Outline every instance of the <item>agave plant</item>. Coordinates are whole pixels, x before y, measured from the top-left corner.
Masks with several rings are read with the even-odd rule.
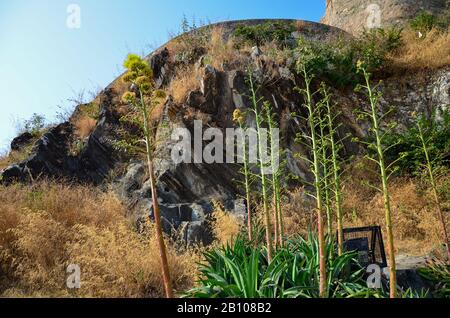
[[[441,261],[434,260],[425,268],[419,270],[419,274],[425,279],[429,281],[435,285],[435,292],[434,294],[438,297],[446,298],[450,298],[450,265],[446,264]]]
[[[154,156],[155,138],[154,130],[150,123],[149,117],[155,106],[157,106],[165,96],[164,92],[154,89],[153,74],[148,62],[144,60],[139,56],[134,54],[129,54],[124,62],[124,66],[127,70],[122,78],[123,82],[131,86],[136,86],[138,95],[135,91],[126,91],[122,97],[122,101],[126,104],[128,104],[138,111],[142,117],[142,126],[144,136],[145,152],[150,183],[150,187],[157,240],[160,254],[162,275],[165,292],[167,298],[173,298],[173,291],[171,282],[167,255],[162,228],[161,218],[156,187],[157,180],[155,174],[153,162]]]
[[[319,125],[320,117],[318,113],[318,108],[313,98],[316,93],[312,91],[312,82],[314,77],[307,68],[301,61],[298,61],[298,73],[304,78],[304,89],[296,88],[303,95],[304,99],[303,107],[307,109],[308,116],[305,118],[308,124],[309,135],[302,136],[308,141],[311,152],[312,159],[302,158],[309,163],[311,171],[314,177],[314,182],[315,194],[310,194],[316,200],[317,226],[319,244],[320,270],[320,293],[322,297],[325,297],[326,284],[326,272],[325,241],[323,217],[324,206],[323,187],[322,177],[323,175],[321,163],[322,155],[320,148],[320,138],[316,131]],[[293,115],[298,116],[295,113]]]
[[[205,260],[199,267],[202,278],[198,281],[199,286],[187,292],[184,297],[207,298],[213,297],[222,298],[232,297],[237,298],[312,298],[321,296],[320,286],[319,259],[319,245],[317,235],[309,234],[307,240],[300,237],[289,240],[283,247],[276,250],[271,261],[269,263],[266,246],[260,246],[254,247],[247,243],[244,236],[238,237],[233,244],[205,253]],[[354,253],[349,252],[327,258],[328,279],[325,297],[341,298],[360,297],[382,297],[383,293],[368,288],[363,278],[364,271],[358,264]],[[333,242],[327,241],[326,251],[327,255],[336,254],[336,249]]]
[[[269,211],[269,181],[266,172],[268,168],[266,163],[264,161],[264,152],[263,148],[266,140],[263,135],[263,131],[262,126],[265,118],[261,109],[260,110],[260,105],[264,98],[258,96],[258,90],[255,86],[253,79],[253,74],[249,71],[248,81],[251,94],[250,98],[252,103],[252,107],[251,110],[255,116],[256,129],[257,137],[258,161],[260,173],[259,174],[259,178],[261,186],[261,194],[263,206],[263,210],[266,234],[266,245],[269,262],[271,261],[273,253],[273,246],[271,228],[271,217]]]
[[[383,144],[386,133],[383,132],[381,126],[382,119],[386,117],[389,111],[381,115],[378,113],[379,101],[382,97],[381,91],[377,90],[380,84],[372,86],[371,81],[371,73],[369,73],[367,64],[362,61],[358,61],[357,66],[357,70],[363,76],[365,83],[357,85],[355,91],[364,91],[370,103],[370,111],[359,110],[359,114],[360,118],[369,118],[371,122],[370,132],[373,134],[374,142],[361,142],[367,145],[370,150],[374,150],[376,154],[373,158],[371,155],[365,156],[377,164],[381,183],[381,188],[371,184],[370,186],[383,194],[385,213],[385,218],[387,238],[389,254],[390,282],[390,298],[397,298],[397,288],[395,252],[392,217],[391,201],[388,183],[389,178],[395,170],[389,171],[401,157],[388,165],[386,164],[385,157],[386,149],[395,145],[390,145],[387,147]]]
[[[233,121],[237,123],[242,131],[242,138],[239,142],[242,144],[243,150],[243,157],[241,158],[243,162],[243,166],[240,171],[244,178],[243,184],[245,189],[245,196],[247,212],[247,227],[248,237],[251,242],[253,239],[253,228],[252,213],[251,190],[252,176],[251,174],[249,160],[247,152],[248,146],[245,131],[246,133],[247,128],[245,124],[246,118],[246,112],[241,111],[240,109],[236,109],[233,113]]]

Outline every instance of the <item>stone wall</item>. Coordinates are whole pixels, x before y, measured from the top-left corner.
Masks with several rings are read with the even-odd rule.
[[[449,1],[445,0],[327,0],[327,6],[325,15],[321,22],[333,26],[338,27],[352,34],[360,34],[365,28],[378,27],[385,27],[403,23],[409,19],[417,15],[417,13],[423,10],[427,10],[436,13],[449,8]]]

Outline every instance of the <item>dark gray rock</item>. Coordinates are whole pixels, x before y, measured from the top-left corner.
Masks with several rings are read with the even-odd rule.
[[[154,54],[149,57],[149,63],[153,71],[153,75],[156,83],[156,88],[160,89],[163,85],[167,85],[170,78],[169,74],[171,69],[170,68],[170,60],[169,62],[170,54],[168,50],[165,46],[163,49],[161,49]]]
[[[406,291],[406,290],[410,289],[414,292],[420,294],[424,292],[431,291],[433,286],[428,282],[423,279],[418,272],[417,269],[402,269],[397,271],[397,283],[402,289]],[[430,293],[428,296],[431,297]]]
[[[34,181],[40,178],[44,178],[65,179],[96,184],[100,184],[108,175],[114,165],[115,157],[112,149],[111,142],[117,138],[115,126],[119,123],[111,110],[112,96],[110,91],[105,91],[102,106],[102,110],[100,118],[94,131],[88,139],[86,144],[78,156],[74,156],[70,154],[70,149],[74,133],[74,128],[70,122],[66,122],[51,128],[42,137],[38,139],[34,145],[30,155],[27,159],[15,166],[10,167],[1,172],[1,183],[8,184],[17,181],[25,182]]]
[[[13,139],[10,146],[11,150],[20,150],[25,146],[29,145],[29,143],[33,140],[34,136],[29,132],[24,132],[17,137]]]

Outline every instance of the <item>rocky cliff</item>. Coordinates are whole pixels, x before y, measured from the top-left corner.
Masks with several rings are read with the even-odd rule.
[[[171,160],[170,152],[175,142],[168,137],[174,129],[181,127],[193,131],[193,119],[202,119],[204,126],[225,129],[234,126],[231,115],[235,109],[247,109],[250,104],[246,82],[247,71],[250,66],[254,71],[256,83],[261,86],[261,95],[272,104],[280,122],[283,146],[287,151],[287,169],[302,180],[312,179],[306,163],[295,158],[294,153],[309,154],[294,141],[296,133],[307,129],[306,123],[290,116],[291,112],[301,112],[302,97],[293,89],[302,81],[292,71],[296,62],[288,58],[280,63],[269,57],[270,52],[255,46],[249,53],[239,56],[239,60],[229,60],[216,68],[209,62],[205,52],[200,50],[192,64],[195,88],[188,90],[181,101],[176,101],[169,95],[160,116],[159,135],[164,136],[158,145],[156,163],[160,201],[165,228],[167,232],[175,231],[189,242],[200,240],[207,244],[211,238],[205,223],[212,210],[214,201],[221,201],[227,210],[245,217],[245,206],[235,182],[239,177],[237,165],[228,164],[182,163],[176,164]],[[137,225],[148,213],[151,200],[144,162],[138,157],[132,157],[119,153],[113,145],[120,138],[118,132],[124,129],[120,99],[124,90],[117,79],[97,96],[100,109],[99,119],[94,130],[86,140],[80,152],[75,155],[68,150],[74,137],[74,127],[70,121],[52,128],[37,141],[29,158],[8,168],[1,172],[1,181],[6,184],[16,181],[28,181],[46,177],[66,179],[100,185],[111,181],[119,196],[127,205]],[[424,73],[411,73],[400,77],[390,77],[384,80],[385,94],[381,107],[396,106],[396,118],[401,125],[408,125],[410,112],[430,113],[435,107],[447,107],[450,103],[450,68]],[[366,104],[365,98],[350,90],[340,90],[332,88],[339,109],[340,135],[365,136],[367,131],[366,125],[356,120],[352,109]],[[180,62],[177,55],[168,43],[147,57],[153,71],[157,87],[169,91],[175,79]],[[339,29],[316,23],[301,21],[293,21],[298,27],[292,34],[292,39],[302,36],[314,41],[324,42],[349,35]],[[267,22],[265,20],[219,23],[225,41],[238,24],[255,25]],[[348,156],[359,152],[359,146],[346,139],[343,152]],[[335,1],[335,7],[327,12],[328,22],[346,1]],[[249,117],[247,124],[253,126],[255,120]],[[350,1],[360,7],[364,1]]]
[[[327,0],[326,13],[321,22],[330,25],[340,28],[352,34],[359,34],[365,29],[369,29],[373,27],[387,27],[397,25],[401,25],[409,19],[415,16],[421,11],[426,10],[435,13],[439,13],[448,8],[448,0]]]

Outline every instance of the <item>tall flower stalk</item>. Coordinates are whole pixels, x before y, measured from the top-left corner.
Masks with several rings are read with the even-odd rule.
[[[256,128],[257,136],[258,160],[260,172],[259,175],[261,183],[262,198],[264,218],[266,239],[267,251],[268,259],[271,263],[273,253],[273,249],[271,229],[271,219],[269,211],[269,203],[268,180],[266,174],[266,164],[264,161],[265,155],[265,151],[262,149],[267,146],[265,144],[266,140],[263,136],[262,130],[263,116],[262,112],[259,110],[259,106],[263,99],[257,97],[257,90],[255,87],[252,74],[250,73],[248,77],[249,81],[251,94],[252,110],[255,116]]]
[[[319,118],[320,135],[319,136],[320,144],[319,151],[321,156],[322,176],[322,187],[323,199],[325,211],[327,218],[327,230],[328,238],[331,239],[332,237],[332,229],[333,225],[332,218],[332,212],[330,194],[330,171],[329,167],[330,161],[328,155],[329,138],[325,130],[326,128],[326,121]],[[323,101],[320,102],[320,108],[324,107],[323,106]]]
[[[278,140],[275,140],[276,136],[274,134],[276,129],[278,129],[276,121],[270,103],[266,101],[263,105],[269,130],[270,156],[271,165],[272,188],[274,219],[274,241],[275,246],[283,247],[283,242],[284,230],[282,213],[281,208],[281,180],[280,171],[281,173],[280,164],[280,151],[278,145]]]
[[[314,176],[314,182],[316,206],[318,235],[319,253],[319,293],[321,297],[326,297],[326,286],[327,282],[326,267],[325,238],[324,234],[323,211],[323,199],[321,175],[321,153],[319,147],[319,139],[316,132],[318,122],[317,118],[318,114],[313,101],[313,94],[311,90],[311,84],[313,77],[308,72],[305,65],[300,64],[299,69],[300,73],[304,76],[305,88],[300,90],[304,97],[305,101],[303,105],[308,111],[307,121],[310,135],[306,137],[310,140],[312,156],[311,166],[311,170]]]
[[[165,243],[162,228],[161,218],[156,187],[156,180],[153,163],[153,157],[155,142],[154,132],[149,121],[149,114],[155,105],[159,104],[159,100],[164,97],[164,93],[154,89],[152,77],[153,75],[148,63],[135,54],[129,54],[124,63],[124,67],[128,70],[123,77],[123,81],[136,87],[139,95],[137,99],[135,92],[127,91],[122,98],[123,102],[128,103],[140,112],[142,117],[143,130],[145,145],[145,151],[150,182],[150,186],[152,199],[152,205],[161,264],[162,276],[166,298],[173,298],[173,291],[172,287]]]
[[[334,122],[335,116],[332,115],[330,101],[330,97],[329,90],[323,84],[322,87],[323,102],[326,109],[326,116],[327,126],[329,133],[328,137],[331,150],[331,155],[332,171],[333,179],[332,184],[334,196],[336,217],[337,224],[338,254],[342,255],[344,251],[343,245],[344,241],[343,230],[343,223],[342,200],[342,193],[340,176],[341,170],[340,163],[338,157],[339,147],[335,138],[336,132],[337,127]]]
[[[242,137],[241,142],[243,153],[243,162],[242,173],[244,177],[245,197],[246,201],[247,217],[247,228],[249,241],[253,241],[253,225],[251,207],[251,184],[250,180],[251,174],[249,163],[247,142],[246,138],[246,134],[247,128],[245,124],[246,118],[246,113],[238,109],[233,112],[233,121],[237,123],[242,132]]]
[[[418,121],[417,125],[422,148],[425,156],[427,169],[429,176],[430,182],[432,187],[435,204],[439,219],[441,224],[443,240],[444,244],[446,247],[448,260],[450,261],[450,248],[448,234],[445,220],[444,215],[442,209],[436,182],[434,175],[432,164],[429,153],[427,142],[425,139],[421,122]]]
[[[358,60],[357,69],[362,74],[365,80],[365,85],[358,85],[357,90],[365,90],[370,103],[370,112],[360,111],[361,115],[370,117],[372,124],[371,130],[376,140],[372,143],[367,143],[371,149],[376,150],[376,158],[367,157],[378,165],[382,188],[377,190],[381,191],[383,195],[385,214],[386,231],[388,239],[390,274],[390,298],[397,298],[397,287],[395,254],[391,207],[388,183],[389,176],[388,172],[389,168],[395,164],[395,161],[386,167],[384,155],[386,149],[383,148],[382,140],[384,135],[382,134],[380,126],[380,121],[385,115],[378,115],[378,102],[381,97],[381,93],[374,91],[376,87],[372,87],[370,81],[371,74],[367,70],[365,63]]]

